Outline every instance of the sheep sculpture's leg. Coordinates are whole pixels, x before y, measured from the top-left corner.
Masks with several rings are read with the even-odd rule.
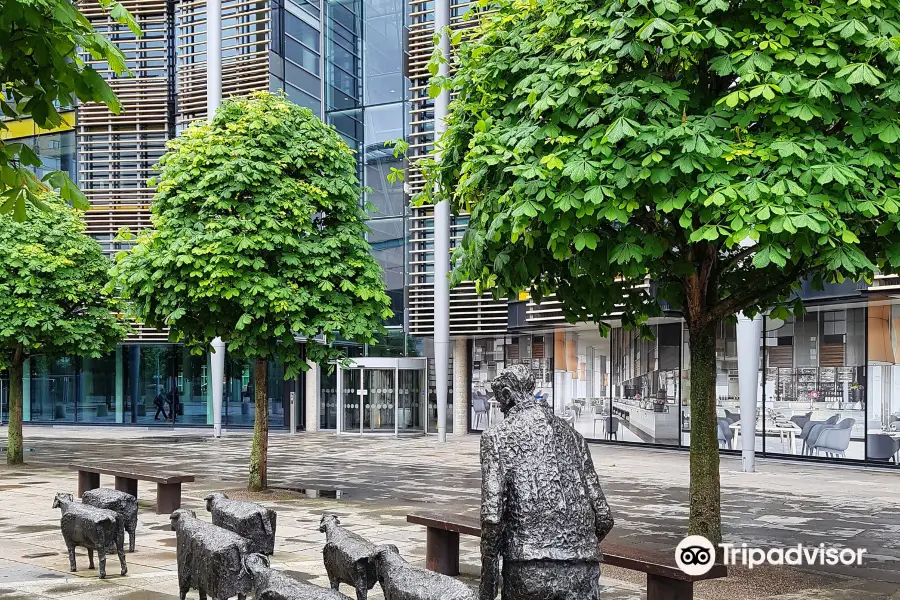
[[[97,551],[99,563],[99,575],[100,579],[104,579],[106,576],[106,554],[105,549],[98,548]]]
[[[368,561],[362,561],[357,563],[354,585],[356,592],[357,600],[367,600],[368,582],[368,578],[366,573]]]
[[[120,561],[121,571],[121,575],[124,576],[127,574],[127,570],[124,547],[124,541],[123,536],[120,535],[117,539],[116,544],[116,548],[118,556]]]
[[[94,559],[94,553],[92,548],[86,548],[89,560],[89,564],[88,568],[90,569],[94,569],[95,568]]]
[[[198,588],[199,600],[206,600],[207,596],[205,590],[201,588]]]
[[[67,548],[69,556],[70,568],[70,572],[76,572],[75,545],[71,543],[71,545],[67,543]]]
[[[129,552],[135,552],[135,543],[136,523],[132,523],[128,531],[129,541]]]
[[[336,574],[332,573],[332,571],[326,565],[326,569],[327,575],[329,579],[330,586],[333,591],[339,591],[340,581]]]

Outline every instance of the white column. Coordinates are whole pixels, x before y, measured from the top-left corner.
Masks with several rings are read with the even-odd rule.
[[[306,421],[306,432],[312,432],[318,431],[319,384],[320,372],[317,363],[309,362],[310,368],[305,374],[305,399]]]
[[[434,255],[435,259],[434,274],[434,331],[436,388],[438,419],[438,437],[441,442],[446,441],[447,396],[448,392],[450,343],[449,328],[449,278],[450,228],[450,210],[449,201],[445,199],[436,204],[434,210]],[[447,29],[450,25],[450,0],[435,0],[435,32],[439,37],[439,50],[446,61],[439,65],[439,76],[447,76],[449,72],[450,48],[450,41]],[[449,90],[442,90],[434,105],[434,136],[437,141],[446,129],[446,120],[449,102]]]
[[[738,371],[739,381],[741,425],[741,439],[743,466],[744,472],[755,472],[755,451],[756,419],[758,396],[760,387],[759,383],[760,343],[762,331],[762,318],[758,316],[751,320],[742,313],[738,314],[737,332]]]
[[[467,339],[459,336],[454,342],[453,377],[453,401],[454,406],[453,415],[453,435],[462,436],[468,434],[468,415],[469,411],[468,400],[469,361]]]
[[[221,103],[222,93],[222,53],[221,49],[222,39],[222,21],[221,0],[206,0],[206,10],[207,22],[206,26],[207,44],[207,119],[211,121]],[[224,373],[225,345],[221,337],[216,337],[211,344],[211,353],[210,383],[213,391],[213,424],[215,437],[221,437],[222,398],[224,387]]]
[[[210,385],[212,385],[213,407],[213,424],[215,437],[221,437],[222,429],[222,411],[224,384],[225,350],[225,344],[221,338],[215,338],[211,344],[210,369]]]
[[[221,0],[206,0],[207,30],[207,118],[211,120],[220,104],[222,95],[222,53],[221,49],[222,39],[222,21]]]

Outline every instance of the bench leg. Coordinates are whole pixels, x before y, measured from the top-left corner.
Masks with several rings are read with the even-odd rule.
[[[115,489],[119,491],[127,493],[137,498],[138,486],[138,480],[134,479],[116,476],[115,479]]]
[[[647,574],[647,600],[693,600],[693,583],[650,574]]]
[[[78,498],[81,498],[86,491],[99,488],[100,486],[100,477],[98,473],[95,473],[83,471],[78,471]]]
[[[459,576],[459,533],[433,528],[427,528],[426,553],[426,567],[432,571],[451,576]]]
[[[170,514],[181,507],[181,483],[169,484],[163,484],[157,483],[157,515]]]

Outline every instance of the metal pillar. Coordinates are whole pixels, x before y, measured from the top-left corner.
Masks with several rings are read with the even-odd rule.
[[[759,382],[760,343],[762,331],[762,318],[758,316],[751,320],[742,313],[738,314],[737,330],[737,341],[741,428],[741,441],[743,472],[755,472],[755,444],[757,413],[757,400],[760,387]]]
[[[221,437],[222,429],[222,409],[224,385],[225,349],[225,343],[219,338],[215,338],[211,344],[210,368],[210,385],[212,385],[213,407],[213,425],[215,438]]]
[[[438,437],[441,442],[446,442],[450,344],[449,325],[449,280],[450,228],[450,208],[448,199],[443,199],[435,205],[434,212],[434,318],[435,382],[438,417]],[[447,76],[449,72],[450,48],[449,28],[450,24],[450,0],[435,0],[435,32],[439,37],[439,50],[446,61],[439,65],[439,75]],[[449,102],[449,90],[444,89],[434,101],[434,135],[436,142],[446,129],[446,120]]]
[[[222,94],[222,53],[221,49],[222,41],[222,19],[221,0],[206,0],[207,30],[207,118],[211,121],[221,102]]]
[[[221,103],[222,93],[222,19],[221,0],[206,0],[207,37],[207,119],[211,121]],[[215,437],[221,437],[221,426],[222,398],[224,386],[224,373],[225,345],[222,339],[218,337],[212,341],[211,374],[211,379],[210,383],[213,387],[213,424]]]

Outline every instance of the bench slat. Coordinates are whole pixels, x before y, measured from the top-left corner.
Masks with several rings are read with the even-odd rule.
[[[690,576],[679,569],[675,564],[673,555],[657,551],[640,549],[609,542],[604,542],[601,547],[605,564],[675,580],[690,582],[727,577],[727,567],[717,563],[707,574],[700,576]],[[447,513],[433,512],[416,512],[407,515],[407,522],[422,525],[430,528],[480,537],[481,533],[480,521],[476,518]]]
[[[182,473],[164,473],[158,472],[140,471],[112,466],[94,466],[71,464],[69,468],[80,472],[110,475],[121,478],[148,481],[166,485],[179,483],[194,482],[195,476]]]

